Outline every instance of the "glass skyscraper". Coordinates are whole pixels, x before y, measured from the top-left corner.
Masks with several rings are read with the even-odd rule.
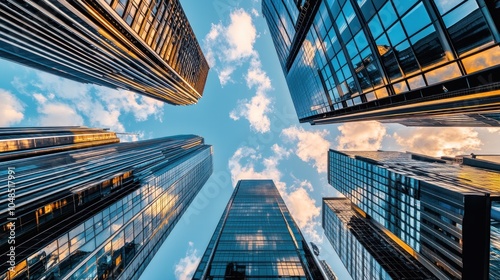
[[[42,1],[0,1],[0,57],[80,82],[91,83],[109,87],[130,90],[174,105],[187,105],[196,103],[202,94],[208,73],[209,67],[183,10],[178,0],[96,0],[73,1],[58,0]]]
[[[396,122],[412,126],[500,126],[500,32],[500,2],[479,0],[455,1],[424,0],[262,0],[262,7],[291,95],[299,121],[319,124],[366,120]]]
[[[344,198],[324,198],[322,212],[322,224],[325,234],[342,261],[348,272],[354,280],[369,279],[407,279],[420,280],[439,279],[404,250],[398,249],[398,245],[394,241],[384,237],[383,231],[373,225],[359,213],[353,207],[348,199]]]
[[[218,224],[193,278],[197,280],[208,279],[300,279],[320,280],[324,279],[315,260],[299,229],[292,218],[285,204],[272,180],[242,180],[238,183]]]
[[[37,129],[29,128],[16,130],[18,137],[23,130],[31,137],[14,139],[0,131],[0,147],[7,142],[27,143],[52,141],[55,149],[62,150],[37,154],[37,148],[25,148],[26,156],[0,162],[0,182],[2,189],[0,196],[2,229],[0,236],[1,267],[2,279],[137,279],[153,257],[193,199],[212,173],[212,147],[204,144],[203,138],[191,134],[125,143],[111,143],[74,148],[77,139],[88,137],[87,142],[99,143],[98,135],[111,139],[117,140],[113,133],[106,130],[63,127],[58,133],[56,128]],[[70,131],[75,132],[71,140]],[[46,144],[41,150],[48,149]]]
[[[441,279],[495,279],[499,277],[499,239],[498,222],[500,218],[497,205],[500,198],[500,165],[493,156],[465,156],[436,158],[418,154],[382,151],[376,152],[342,152],[330,150],[328,156],[328,182],[346,197],[358,214],[347,213],[353,217],[362,215],[362,222],[373,228],[378,228],[384,237],[416,259],[437,277]],[[342,248],[348,240],[343,237],[335,237],[335,231],[325,229],[332,243],[341,241],[344,245],[333,245]],[[343,218],[330,210],[324,205],[324,218],[337,215],[337,219],[346,222],[348,218]],[[363,243],[364,247],[372,245]],[[338,253],[342,258],[343,251]]]

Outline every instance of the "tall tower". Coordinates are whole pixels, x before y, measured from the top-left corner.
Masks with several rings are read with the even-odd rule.
[[[472,0],[466,1],[414,0],[302,0],[262,0],[262,7],[291,95],[299,121],[321,124],[369,120],[399,123],[410,126],[500,126],[500,6],[497,1]]]
[[[272,180],[240,180],[237,185],[223,214],[193,278],[197,280],[204,279],[251,279],[256,278],[274,279],[291,278],[317,280],[324,279],[312,254],[298,227],[293,220],[285,204]]]
[[[104,130],[75,127],[32,129],[34,128],[9,129],[12,136],[23,134],[30,137],[14,138],[0,132],[0,146],[5,143],[27,143],[28,149],[0,153],[0,157],[14,153],[26,155],[0,162],[0,180],[3,190],[0,197],[2,229],[0,233],[1,272],[7,280],[16,279],[138,279],[140,275],[212,172],[212,146],[205,145],[203,138],[192,135],[182,135],[128,143],[109,143],[102,145],[102,141],[118,141],[114,133]],[[51,143],[37,148],[29,143]],[[82,147],[76,140],[88,137]]]
[[[377,234],[386,240],[384,251],[405,251],[405,257],[410,256],[417,260],[439,279],[499,279],[500,265],[499,257],[500,247],[499,223],[500,177],[500,162],[495,162],[499,157],[478,155],[435,158],[419,154],[384,151],[372,152],[342,152],[330,150],[329,155],[328,177],[329,183],[346,197],[346,201],[336,200],[324,200],[324,223],[326,235],[335,247],[340,248],[345,247],[347,243],[360,244],[368,250],[375,242],[367,242],[369,236]],[[339,237],[337,231],[342,227],[356,236],[357,242],[343,236]],[[338,254],[352,263],[357,254],[348,255]]]
[[[208,73],[209,67],[183,10],[178,0],[94,0],[72,1],[63,0],[35,1],[0,1],[0,57],[4,58],[76,81],[129,90],[175,105],[185,105],[194,104],[201,97]]]

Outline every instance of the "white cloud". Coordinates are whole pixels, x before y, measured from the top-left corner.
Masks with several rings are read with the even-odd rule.
[[[230,66],[225,66],[227,67],[223,69],[219,72],[217,73],[220,75],[218,75],[220,83],[222,86],[226,85],[230,80],[231,82],[231,74],[234,72],[235,68]]]
[[[287,187],[286,183],[282,181],[282,174],[278,167],[280,161],[286,158],[290,155],[290,151],[276,144],[270,148],[273,152],[271,156],[263,158],[261,154],[255,149],[248,147],[242,147],[237,150],[230,159],[228,164],[230,169],[233,186],[235,186],[238,180],[247,179],[269,179],[273,180],[294,219],[303,232],[308,236],[308,240],[315,242],[321,242],[321,238],[316,229],[319,228],[318,218],[320,213],[320,208],[315,205],[316,201],[310,197],[308,190],[312,192],[312,185],[307,181],[296,180],[295,184]],[[258,171],[255,166],[259,163],[263,166],[262,170]]]
[[[257,17],[259,16],[259,12],[254,8],[253,7],[251,11],[254,16]]]
[[[193,248],[194,246],[193,242],[188,242],[189,246],[187,251],[185,257],[180,259],[178,263],[175,266],[175,276],[177,280],[187,280],[191,279],[201,259],[201,258],[198,254],[197,250]]]
[[[271,82],[266,72],[262,70],[260,60],[254,57],[251,61],[251,65],[245,77],[248,88],[256,88],[256,95],[252,97],[249,102],[247,99],[241,100],[236,108],[230,112],[230,116],[233,120],[237,120],[242,117],[248,120],[252,129],[257,132],[262,133],[269,132],[271,123],[268,115],[271,111],[271,99],[267,96],[267,92],[272,89]]]
[[[307,191],[304,187],[300,187],[287,194],[284,198],[288,208],[294,220],[298,225],[305,233],[309,235],[309,239],[314,242],[319,242],[321,238],[317,231],[313,228],[320,223],[314,220],[320,216],[321,208],[315,205],[316,201],[310,197]]]
[[[342,125],[337,128],[342,134],[336,139],[338,143],[337,149],[342,150],[357,150],[368,151],[377,150],[381,148],[383,138],[386,134],[386,129],[381,123],[374,121],[363,122],[347,123]]]
[[[452,156],[462,154],[468,154],[474,151],[478,151],[481,147],[482,143],[478,136],[478,132],[472,128],[453,127],[439,128],[425,127],[423,128],[402,129],[401,131],[393,133],[393,137],[399,145],[408,151],[425,154],[433,156],[438,156],[447,155]]]
[[[284,136],[285,140],[292,141],[296,141],[296,155],[302,160],[306,162],[313,162],[313,165],[319,173],[326,172],[327,170],[327,153],[330,147],[330,142],[325,139],[329,134],[328,130],[306,131],[300,127],[292,126],[282,131],[282,136]]]
[[[160,121],[163,110],[164,103],[160,101],[128,91],[122,90],[116,90],[99,86],[79,83],[42,72],[38,72],[35,85],[41,93],[36,93],[32,95],[38,104],[38,111],[41,115],[39,122],[43,125],[83,125],[87,119],[90,126],[108,128],[116,132],[123,132],[127,130],[120,119],[125,114],[132,114],[136,121],[145,121],[151,116]],[[138,137],[130,136],[126,136],[131,140],[135,139]]]
[[[8,126],[16,124],[20,122],[24,117],[24,106],[21,101],[12,94],[10,92],[0,89],[0,112],[2,112],[0,119],[0,126]]]
[[[39,118],[39,124],[42,126],[78,126],[84,124],[83,118],[72,108],[66,104],[55,102],[57,103],[45,103],[38,107],[38,111],[41,115]]]
[[[230,14],[231,22],[225,31],[225,35],[226,39],[229,44],[230,48],[226,49],[227,59],[231,61],[237,60],[248,57],[252,56],[254,53],[253,44],[255,43],[256,35],[256,30],[253,24],[251,16],[246,12],[242,9],[237,9]]]

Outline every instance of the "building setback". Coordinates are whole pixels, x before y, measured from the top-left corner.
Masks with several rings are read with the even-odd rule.
[[[218,224],[193,278],[197,280],[206,279],[302,279],[320,280],[324,279],[316,262],[307,244],[289,212],[285,204],[272,180],[240,180],[237,185]]]
[[[42,143],[51,142],[53,146],[43,145],[39,148],[28,145],[26,150],[17,149],[18,154],[26,153],[26,156],[0,162],[0,184],[4,186],[0,196],[0,217],[2,224],[0,235],[1,269],[2,279],[138,279],[143,271],[193,199],[212,173],[212,147],[204,144],[203,138],[192,135],[183,135],[126,143],[109,143],[102,145],[102,141],[118,142],[116,135],[110,131],[80,127],[61,127],[59,131],[55,127],[10,129],[12,134],[26,137],[18,139],[18,143]],[[9,263],[13,244],[8,241],[15,230],[15,263]],[[4,133],[0,133],[0,145],[17,140]],[[84,137],[89,137],[82,147],[75,147]],[[12,155],[14,149],[0,154]],[[52,148],[58,151],[43,152]],[[99,134],[106,140],[98,139]],[[11,199],[12,192],[16,196]]]
[[[500,167],[497,156],[479,155],[435,158],[419,154],[383,151],[373,152],[342,152],[330,150],[328,156],[328,182],[346,197],[354,209],[363,219],[355,218],[376,229],[398,250],[403,250],[416,259],[434,275],[441,279],[497,279],[500,275],[499,249],[500,239],[499,233]],[[332,243],[340,241],[334,238],[335,232],[327,230],[326,234]],[[341,258],[346,258],[342,251],[338,253]],[[334,245],[342,248],[346,244]],[[338,214],[336,219],[343,220]]]
[[[209,67],[183,10],[178,0],[95,0],[73,1],[61,0],[39,1],[2,1],[0,3],[0,57],[80,82],[91,83],[108,87],[130,90],[175,105],[187,105],[195,103],[201,98]]]
[[[412,126],[500,126],[500,2],[479,0],[461,1],[415,0],[368,0],[364,1],[348,0],[262,0],[262,7],[290,92],[299,121],[314,124],[335,123],[366,120],[374,120],[397,123]]]

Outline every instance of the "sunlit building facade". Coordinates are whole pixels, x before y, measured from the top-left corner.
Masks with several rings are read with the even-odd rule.
[[[496,279],[500,270],[499,261],[499,245],[498,222],[500,217],[497,204],[500,199],[500,166],[497,162],[488,160],[497,158],[493,156],[467,156],[435,158],[419,154],[381,151],[375,152],[342,152],[330,150],[328,157],[328,182],[346,197],[363,221],[374,228],[378,228],[385,238],[414,257],[434,275],[441,279]],[[328,237],[334,246],[338,239]]]
[[[127,143],[116,143],[61,151],[9,160],[0,162],[0,182],[4,190],[0,195],[2,230],[0,234],[1,269],[2,279],[10,280],[19,279],[138,279],[191,202],[212,173],[212,147],[204,144],[203,138],[192,135],[175,136]],[[46,137],[47,132],[55,128],[31,132],[32,137]],[[69,128],[63,128],[60,135],[68,135]],[[86,128],[71,128],[76,132],[82,132]],[[96,135],[99,129],[86,129]],[[14,230],[15,243],[9,243]],[[13,250],[15,255],[14,263],[9,255]],[[49,139],[57,134],[52,132]],[[11,193],[16,193],[13,201]],[[100,134],[110,133],[104,130]]]
[[[235,189],[195,273],[193,279],[288,279],[302,279],[319,280],[324,279],[313,256],[272,180],[240,180]]]
[[[275,1],[263,0],[262,8],[300,121],[320,124],[367,120],[375,120],[422,126],[500,126],[500,45],[500,3],[495,1],[472,0],[464,1],[412,0],[306,0],[302,1],[284,0]]]
[[[183,10],[178,0],[102,0],[68,1],[62,0],[40,1],[0,1],[0,57],[77,81],[133,91],[174,105],[187,105],[196,103],[202,94],[208,73],[209,67]]]
[[[322,215],[322,225],[324,229],[325,235],[330,242],[342,261],[348,272],[354,280],[371,279],[405,279],[422,280],[439,279],[409,254],[403,250],[399,249],[397,244],[393,240],[384,237],[383,231],[372,224],[360,213],[353,207],[348,199],[344,198],[323,198]]]

